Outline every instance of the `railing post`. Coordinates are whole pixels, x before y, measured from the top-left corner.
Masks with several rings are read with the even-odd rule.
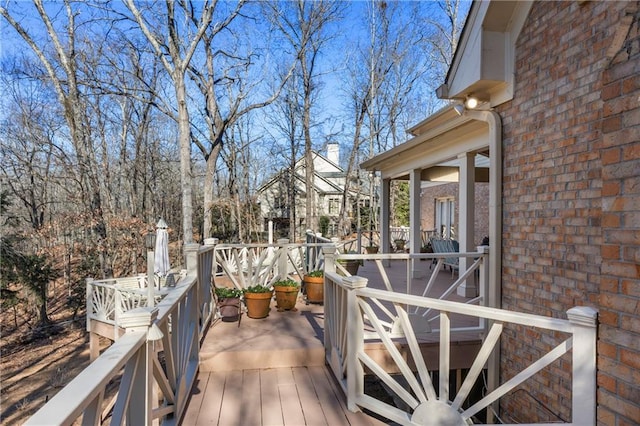
[[[153,384],[153,356],[155,356],[153,342],[162,338],[162,334],[157,327],[153,325],[158,315],[158,307],[140,307],[121,314],[120,325],[126,329],[126,333],[143,331],[147,333],[147,342],[144,348],[139,351],[136,362],[138,363],[133,376],[131,394],[126,410],[127,424],[151,425],[153,421],[153,404],[155,399]]]
[[[279,252],[277,264],[278,266],[278,279],[283,280],[287,278],[288,274],[288,250],[286,246],[290,241],[287,239],[278,239],[277,244],[279,247]]]
[[[186,269],[187,269],[187,275],[190,276],[197,275],[198,267],[198,259],[197,257],[199,248],[199,244],[195,243],[185,244],[184,248]]]
[[[598,313],[594,308],[582,306],[572,308],[567,311],[568,320],[574,325],[572,359],[573,366],[572,389],[572,423],[578,425],[596,425],[596,353],[597,319]]]
[[[490,296],[489,273],[489,246],[477,246],[477,251],[482,260],[479,267],[479,273],[478,288],[481,299],[480,306],[486,306],[497,307],[491,304],[496,300]],[[491,353],[487,362],[487,386],[489,391],[495,390],[499,386],[500,368],[500,356],[498,348],[501,346],[498,344]],[[494,410],[496,413],[499,409],[499,405],[497,402],[493,404],[493,410],[487,410],[487,422],[491,424],[494,420]],[[483,328],[485,336],[487,335],[491,322],[481,317],[479,326]]]
[[[323,246],[322,249],[324,260],[324,269],[325,273],[328,272],[336,272],[335,263],[335,258],[337,251],[337,247],[334,245],[330,246]]]
[[[198,281],[197,302],[199,319],[201,326],[200,330],[201,336],[207,327],[213,313],[213,308],[212,285],[215,279],[215,273],[217,270],[217,266],[215,252],[215,247],[218,243],[218,238],[205,238],[204,243],[205,247],[209,249],[198,253]]]
[[[357,276],[343,277],[343,285],[347,291],[347,320],[346,324],[347,330],[346,356],[347,366],[347,406],[350,411],[355,412],[359,410],[356,402],[364,392],[364,370],[358,360],[358,354],[364,349],[363,323],[362,316],[358,306],[356,290],[367,286],[368,280],[365,278]]]
[[[482,298],[481,305],[485,306],[498,307],[489,305],[488,283],[489,285],[489,270],[488,266],[489,250],[490,250],[489,246],[478,246],[477,249],[478,255],[483,259],[479,266],[479,279],[478,283],[479,289],[479,294]]]
[[[93,313],[93,292],[94,290],[92,285],[93,279],[88,277],[86,280],[86,329],[89,334],[89,338],[90,360],[92,362],[98,358],[100,350],[99,347],[99,335],[91,330],[93,330],[91,323]],[[114,332],[117,336],[117,327],[115,327]]]

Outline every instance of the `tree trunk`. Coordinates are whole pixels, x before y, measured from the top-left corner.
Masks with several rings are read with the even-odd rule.
[[[184,80],[184,72],[176,68],[172,77],[174,82],[178,111],[179,146],[180,158],[180,167],[182,203],[183,227],[183,240],[184,244],[188,244],[193,243],[193,222],[192,218],[193,214],[192,185],[191,150],[190,124],[187,106],[186,86]]]

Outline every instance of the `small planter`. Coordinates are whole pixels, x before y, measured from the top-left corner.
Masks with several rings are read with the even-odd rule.
[[[249,292],[245,291],[244,298],[247,309],[247,315],[249,318],[258,319],[265,318],[269,315],[270,309],[270,304],[272,297],[272,292]]]
[[[360,261],[358,260],[338,260],[339,263],[352,275],[357,275],[358,270],[360,265]]]
[[[312,303],[318,303],[322,304],[324,301],[324,276],[315,276],[305,275],[303,279],[305,283],[307,299],[307,302]]]
[[[296,311],[297,309],[295,307],[299,290],[298,283],[292,280],[288,279],[288,280],[281,281],[274,283],[274,290],[276,295],[277,309],[279,313],[286,310]]]
[[[239,297],[234,297],[230,298],[220,299],[217,304],[219,313],[223,322],[235,322],[239,320],[241,312],[241,302]]]
[[[223,322],[232,322],[239,321],[241,313],[241,302],[240,298],[242,294],[241,290],[234,288],[219,287],[215,289],[215,291],[217,298],[217,306],[219,314]]]
[[[366,254],[377,254],[378,252],[378,247],[376,246],[369,246],[365,247]]]

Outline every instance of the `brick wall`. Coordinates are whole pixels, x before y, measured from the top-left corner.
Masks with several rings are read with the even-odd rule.
[[[458,218],[459,198],[459,183],[449,183],[423,189],[421,192],[421,229],[426,230],[430,230],[435,229],[435,200],[438,198],[453,197],[455,200],[455,217]],[[489,187],[488,183],[476,182],[475,187],[475,246],[480,245],[484,237],[489,235],[489,208],[488,204],[489,196]]]
[[[637,6],[636,2],[535,2],[517,42],[514,99],[498,108],[503,120],[503,308],[566,319],[566,310],[577,305],[595,306],[600,312],[598,375],[598,424],[624,425],[640,423],[640,356],[640,292],[639,288],[640,198],[638,127],[639,118],[638,75],[640,71],[637,55],[612,66],[607,55],[626,6]],[[541,401],[562,419],[570,420],[570,358],[563,358],[504,401],[502,407],[506,420],[529,421],[555,421],[559,419],[542,409]],[[562,337],[533,332],[517,339],[515,328],[505,330],[502,345],[502,376],[510,377],[555,345]]]
[[[598,386],[599,418],[603,424],[629,425],[640,424],[640,208],[640,35],[636,8],[636,19],[632,22],[624,44],[618,49],[603,73],[601,99],[603,103],[602,141],[601,148],[602,174],[602,260],[599,303],[600,319],[598,354]]]

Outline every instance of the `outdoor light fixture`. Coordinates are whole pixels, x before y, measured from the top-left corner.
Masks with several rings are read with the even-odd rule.
[[[465,110],[465,106],[461,104],[456,104],[453,108],[458,115],[462,116]]]
[[[155,248],[156,233],[151,231],[150,231],[146,234],[145,239],[145,245],[148,251],[153,251]]]
[[[464,105],[467,109],[474,109],[478,107],[479,103],[480,102],[478,98],[472,95],[468,95],[466,99]]]

